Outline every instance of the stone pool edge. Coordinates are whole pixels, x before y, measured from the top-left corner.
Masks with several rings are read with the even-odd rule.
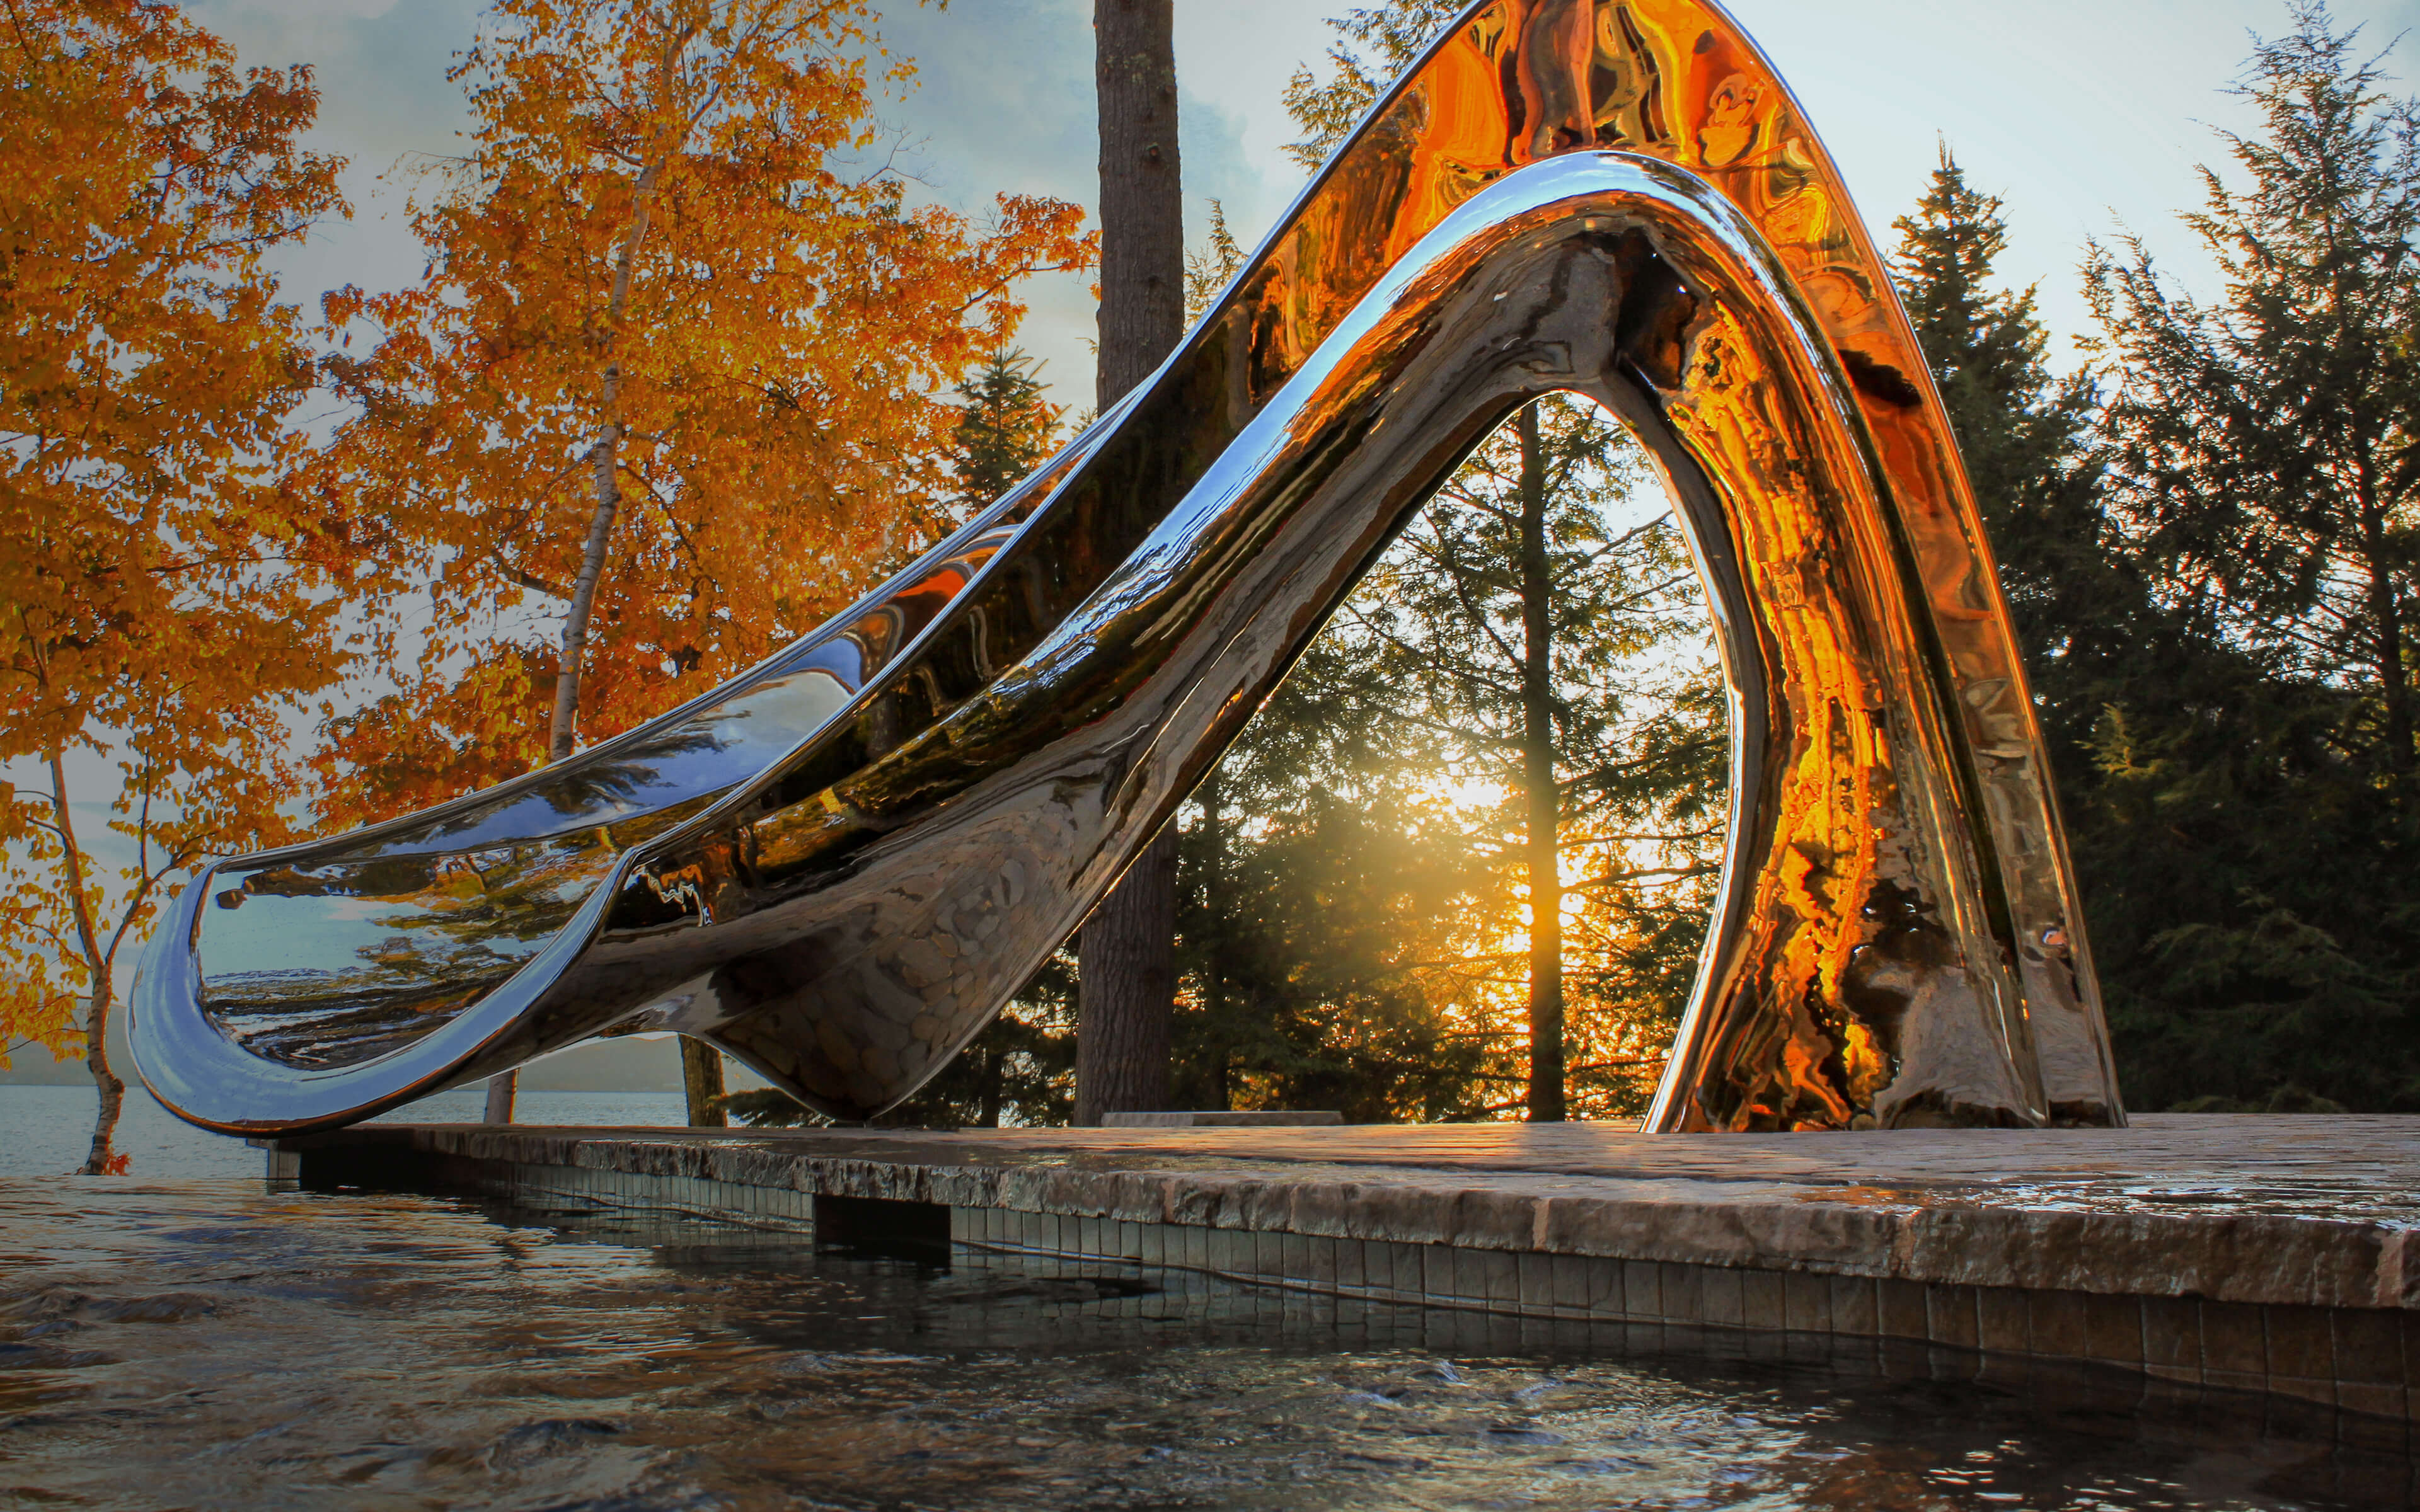
[[[2272,1394],[2407,1426],[2420,1410],[2409,1363],[2420,1357],[2420,1244],[2393,1224],[2247,1213],[2077,1212],[2039,1207],[1844,1201],[1830,1194],[1738,1198],[1590,1192],[1621,1183],[1565,1177],[1354,1165],[1163,1167],[1143,1157],[1106,1163],[965,1159],[968,1144],[855,1130],[820,1135],[572,1130],[486,1125],[373,1125],[274,1143],[272,1165],[308,1183],[462,1189],[519,1199],[569,1200],[598,1211],[670,1211],[792,1232],[813,1232],[817,1198],[884,1202],[941,1216],[951,1242],[1070,1260],[1175,1267],[1235,1281],[1395,1304],[1484,1311],[1554,1322],[1608,1322],[1818,1335],[2113,1367],[2177,1385]]]

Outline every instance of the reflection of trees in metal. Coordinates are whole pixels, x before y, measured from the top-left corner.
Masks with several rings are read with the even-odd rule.
[[[1410,508],[1502,417],[1541,393],[1586,393],[1623,417],[1659,458],[1690,523],[1734,690],[1733,822],[1727,874],[1696,996],[1652,1121],[1667,1128],[1836,1128],[1931,1122],[2110,1121],[2121,1117],[2032,714],[1973,506],[1911,333],[1835,173],[1778,80],[1728,19],[1701,0],[1498,0],[1471,9],[1366,120],[1172,360],[1051,465],[869,601],[728,688],[565,764],[415,819],[218,870],[163,933],[145,980],[138,1041],[147,1075],[172,1107],[221,1128],[296,1128],[343,1121],[617,1025],[649,1024],[708,1037],[817,1106],[860,1118],[903,1098],[962,1045],[1091,906],[1237,731]],[[429,898],[434,870],[371,895],[385,860],[563,841],[577,830],[597,838],[561,880],[454,914]],[[284,1044],[308,1043],[320,1021],[383,1053],[305,1077],[228,1037],[272,1000]],[[363,968],[294,964],[352,927],[396,992],[426,980],[427,1011],[360,1023]],[[475,943],[518,965],[468,995],[437,990]],[[659,756],[657,743],[743,710],[737,737]],[[650,767],[568,798],[581,770],[627,761]],[[785,705],[770,693],[813,668],[831,692]],[[269,878],[309,874],[343,885],[281,895]],[[271,896],[287,907],[270,930],[241,923]]]
[[[247,929],[222,928],[201,935],[201,1010],[222,1031],[255,1055],[306,1068],[344,1068],[389,1055],[440,1026],[512,976],[569,920],[626,852],[697,813],[718,794],[762,772],[847,702],[869,667],[877,667],[963,588],[971,563],[963,551],[908,575],[890,597],[783,655],[752,681],[570,762],[422,816],[364,833],[338,856],[298,864],[223,868],[214,877],[219,909],[252,908]],[[353,960],[341,966],[252,965],[296,930],[308,930],[330,950],[349,944]],[[635,874],[662,899],[700,901],[693,881],[641,870]],[[976,537],[977,562],[1005,537],[996,530]]]

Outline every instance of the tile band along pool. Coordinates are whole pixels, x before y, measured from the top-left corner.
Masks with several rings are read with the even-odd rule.
[[[696,1131],[376,1124],[277,1143],[271,1169],[310,1184],[465,1189],[582,1209],[684,1212],[825,1237],[906,1238],[1084,1263],[1161,1266],[1335,1296],[1512,1315],[1563,1326],[1676,1326],[1870,1341],[1874,1349],[2090,1364],[2197,1390],[2265,1392],[2335,1410],[2356,1437],[2403,1440],[2420,1396],[2420,1118],[2147,1116],[2130,1130],[1649,1136],[1605,1125],[1491,1125],[1315,1129]]]

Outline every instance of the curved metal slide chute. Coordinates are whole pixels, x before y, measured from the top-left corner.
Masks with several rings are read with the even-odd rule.
[[[136,990],[134,1041],[143,1076],[172,1110],[209,1128],[266,1134],[340,1125],[613,1028],[661,1027],[706,1038],[813,1105],[846,1119],[878,1114],[937,1072],[1078,924],[1230,743],[1406,517],[1492,427],[1541,394],[1586,394],[1628,423],[1662,464],[1708,587],[1731,691],[1732,798],[1728,859],[1697,985],[1649,1126],[1736,1129],[2122,1121],[2100,1009],[2030,702],[1973,501],[1911,330],[1832,166],[1778,79],[1728,17],[1700,0],[1495,0],[1473,8],[1370,115],[1169,363],[1041,471],[868,599],[745,675],[659,719],[539,772],[405,820],[210,868],[159,929]]]

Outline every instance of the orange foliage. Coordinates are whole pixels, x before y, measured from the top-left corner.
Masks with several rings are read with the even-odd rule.
[[[278,805],[295,790],[280,758],[289,717],[344,671],[331,644],[334,588],[349,573],[355,545],[322,501],[287,491],[278,480],[302,445],[289,415],[312,381],[296,311],[279,304],[260,256],[340,204],[334,161],[298,149],[318,103],[307,70],[235,72],[229,49],[168,5],[149,0],[11,0],[0,40],[0,1054],[30,1041],[65,1055],[82,1041],[73,1009],[88,996],[95,1029],[106,1023],[123,944],[136,939],[177,872],[200,855],[272,844],[287,835]],[[71,806],[98,798],[132,863],[97,866]],[[116,1083],[96,1033],[90,1057],[104,1094],[91,1169],[107,1169]],[[72,795],[70,777],[116,770]]]
[[[419,286],[380,296],[344,289],[326,301],[332,329],[367,339],[369,350],[333,368],[359,408],[323,463],[328,487],[390,525],[395,621],[427,599],[416,660],[390,699],[331,731],[326,811],[349,820],[405,810],[543,762],[566,615],[576,630],[584,555],[595,545],[594,612],[578,669],[578,728],[593,741],[659,712],[808,630],[933,534],[951,508],[949,386],[1011,335],[1023,312],[1011,291],[1029,272],[1085,265],[1094,251],[1077,206],[1003,195],[989,224],[905,202],[903,181],[882,165],[868,97],[868,8],[857,0],[500,0],[459,68],[475,120],[465,157],[431,166],[413,218],[431,260]]]

